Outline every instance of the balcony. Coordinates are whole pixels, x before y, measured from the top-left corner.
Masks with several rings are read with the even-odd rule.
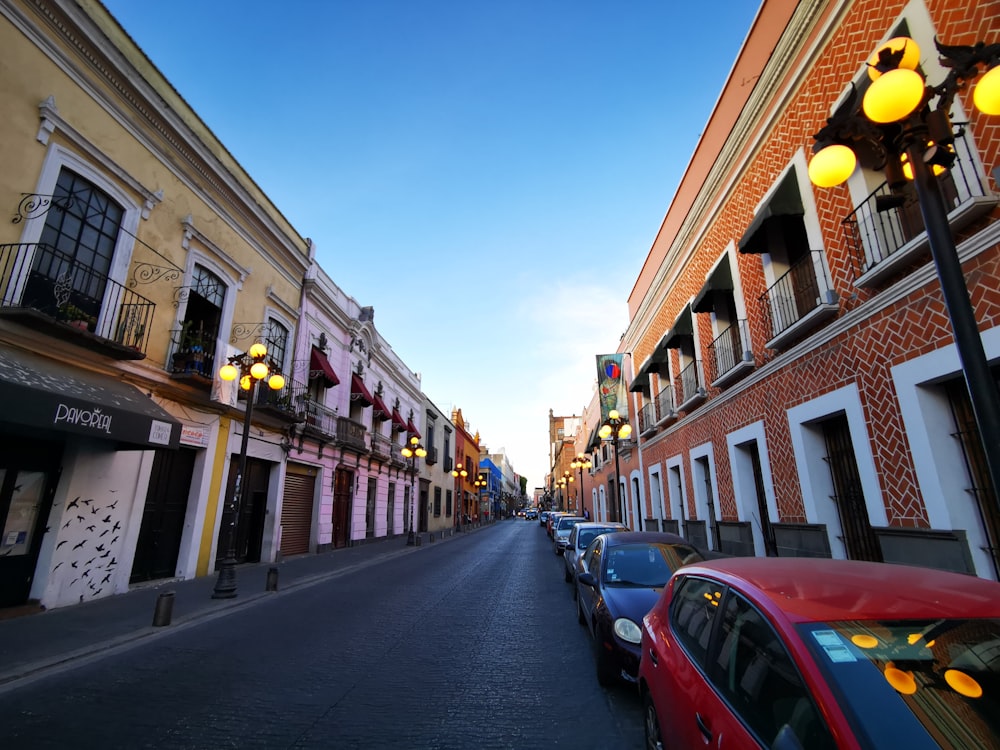
[[[336,410],[327,408],[310,397],[307,392],[301,392],[292,396],[298,419],[305,423],[305,431],[315,437],[328,440],[337,436],[337,425],[338,415]],[[362,447],[364,442],[362,436]]]
[[[438,463],[438,450],[436,447],[432,446],[427,448],[427,455],[424,460],[426,464],[431,465]]]
[[[909,187],[902,193],[892,194],[886,182],[874,191],[841,222],[857,277],[854,285],[865,288],[878,286],[891,277],[904,271],[909,265],[922,260],[928,251],[928,242],[915,190]],[[987,191],[985,180],[972,157],[963,130],[956,139],[956,160],[951,169],[938,176],[938,183],[946,205],[949,209],[949,223],[954,233],[990,211],[997,203],[997,198]]]
[[[721,388],[735,381],[753,369],[755,363],[751,349],[747,321],[741,319],[724,330],[708,347],[713,387]]]
[[[701,366],[701,362],[696,360],[692,362],[683,369],[677,379],[680,395],[681,404],[677,407],[678,411],[690,411],[703,401],[707,394],[704,384],[704,379]]]
[[[189,324],[185,323],[182,328],[171,331],[171,345],[168,360],[168,370],[174,379],[186,380],[203,387],[210,387],[214,379],[217,342],[216,332],[203,327],[193,330]]]
[[[655,429],[658,421],[657,412],[657,403],[655,400],[647,403],[642,406],[638,413],[638,420],[640,433],[644,434]]]
[[[338,444],[344,447],[356,450],[360,453],[365,453],[367,449],[365,436],[366,430],[365,426],[346,417],[336,417],[336,439]]]
[[[654,401],[656,405],[656,415],[658,422],[676,419],[678,415],[675,403],[673,386],[667,383],[658,393]]]
[[[371,436],[371,453],[374,458],[382,460],[387,460],[392,457],[394,453],[393,448],[394,446],[391,440],[387,437],[378,433],[373,432]]]
[[[254,405],[255,409],[272,415],[288,421],[300,421],[299,413],[294,400],[294,393],[300,392],[305,388],[300,384],[295,384],[288,380],[281,389],[275,390],[268,387],[266,383],[259,383],[256,389]],[[241,389],[238,396],[241,400],[245,398],[246,392]]]
[[[759,298],[763,316],[769,326],[771,337],[766,346],[771,349],[781,349],[836,315],[839,309],[836,295],[827,283],[820,286],[817,267],[822,274],[824,268],[821,255],[818,251],[812,251],[798,261]]]
[[[155,304],[103,274],[44,243],[0,244],[0,282],[2,289],[0,316],[21,322],[37,331],[78,344],[119,360],[144,360],[155,309]]]

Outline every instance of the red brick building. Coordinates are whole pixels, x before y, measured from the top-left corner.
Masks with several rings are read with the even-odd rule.
[[[846,184],[826,189],[813,187],[806,172],[816,134],[848,95],[869,85],[865,60],[890,37],[909,36],[920,45],[920,68],[932,86],[946,78],[933,38],[950,45],[1000,42],[1000,3],[951,0],[860,0],[853,2],[765,0],[745,41],[629,299],[630,323],[622,347],[633,354],[630,378],[643,514],[713,548],[737,554],[817,555],[923,564],[998,578],[1000,519],[996,495],[982,463],[952,328],[914,192],[889,193],[884,172],[859,166]],[[989,361],[1000,361],[1000,224],[997,207],[1000,119],[975,110],[970,90],[959,91],[951,108],[956,162],[938,178]]]

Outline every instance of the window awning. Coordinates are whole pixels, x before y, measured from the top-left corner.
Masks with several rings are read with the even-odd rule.
[[[402,430],[405,430],[407,427],[407,423],[402,417],[399,413],[398,409],[394,408],[392,410],[391,418],[392,424]]]
[[[382,399],[376,394],[372,396],[374,409],[373,414],[374,418],[381,420],[386,420],[391,418],[392,414],[392,410],[387,407]]]
[[[311,352],[310,361],[309,380],[319,378],[325,382],[327,388],[335,386],[339,384],[339,379],[335,373],[325,353],[317,347],[313,346]]]
[[[591,453],[601,442],[599,435],[599,427],[595,426],[591,432],[587,444],[585,453]]]
[[[696,313],[709,313],[714,311],[718,294],[732,292],[734,288],[732,271],[728,257],[724,257],[709,275],[705,284],[696,296],[692,304],[692,310]]]
[[[418,438],[422,437],[420,433],[415,425],[414,425],[412,419],[407,421],[407,425],[406,429],[407,433],[414,436]]]
[[[123,447],[145,449],[164,448],[177,449],[182,425],[136,387],[109,376],[93,373],[31,353],[3,348],[0,352],[0,400],[3,404],[2,420],[20,425],[107,440],[115,441]]]
[[[642,392],[648,396],[650,392],[650,388],[648,376],[652,373],[660,373],[669,361],[667,349],[663,346],[663,338],[661,340],[640,367],[629,387],[629,392]]]
[[[693,337],[693,327],[691,310],[690,306],[686,306],[676,320],[673,327],[666,333],[658,346],[662,346],[666,349],[673,348],[680,348],[684,339]]]
[[[360,402],[365,407],[372,406],[374,399],[361,378],[357,373],[352,373],[351,394],[351,400]]]
[[[804,210],[798,186],[795,170],[793,169],[787,175],[770,200],[756,215],[738,243],[738,252],[756,254],[768,252],[769,240],[776,233],[784,233],[787,226],[799,223],[804,214]]]

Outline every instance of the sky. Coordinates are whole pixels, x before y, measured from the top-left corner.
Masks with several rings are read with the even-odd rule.
[[[488,0],[169,0],[103,0],[110,12],[302,236],[313,239],[320,264],[343,291],[374,311],[374,326],[409,369],[420,374],[423,392],[448,415],[457,406],[490,453],[503,451],[531,490],[542,486],[549,467],[548,416],[582,415],[596,387],[596,354],[615,352],[628,325],[627,299],[760,4],[755,0]]]

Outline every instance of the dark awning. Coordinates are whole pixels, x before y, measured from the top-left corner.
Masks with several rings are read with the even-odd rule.
[[[361,378],[357,373],[352,373],[351,396],[351,400],[360,402],[365,407],[372,406],[374,399]]]
[[[314,345],[311,350],[309,380],[320,378],[326,383],[326,387],[332,387],[339,384],[339,379],[335,373],[325,353]]]
[[[599,427],[595,425],[590,434],[585,452],[590,454],[601,442],[599,435]]]
[[[401,416],[396,408],[393,408],[391,416],[392,424],[404,431],[407,427],[407,423]]]
[[[376,394],[372,396],[374,409],[373,414],[374,418],[381,420],[386,420],[391,418],[392,410],[387,407],[382,399]]]
[[[93,373],[34,354],[3,348],[0,352],[0,400],[4,404],[1,419],[16,424],[114,441],[131,448],[178,448],[182,425],[136,387],[109,376]]]
[[[690,306],[686,306],[676,320],[673,327],[667,332],[658,346],[666,348],[681,348],[683,338],[693,337],[693,327],[691,310]]]
[[[742,253],[761,253],[768,252],[769,243],[768,238],[776,233],[784,233],[787,224],[799,222],[804,212],[794,168],[784,179],[769,201],[756,215],[738,243],[738,250]]]
[[[407,421],[407,433],[414,436],[418,438],[422,437],[420,433],[415,425],[414,425],[412,419]]]
[[[648,396],[650,392],[649,378],[647,377],[652,373],[659,373],[661,369],[668,361],[668,353],[661,340],[643,363],[637,372],[635,377],[629,387],[629,392],[642,392]]]
[[[718,294],[733,292],[733,278],[729,257],[724,257],[708,276],[705,284],[696,296],[692,304],[692,310],[696,313],[709,313],[714,311]]]

